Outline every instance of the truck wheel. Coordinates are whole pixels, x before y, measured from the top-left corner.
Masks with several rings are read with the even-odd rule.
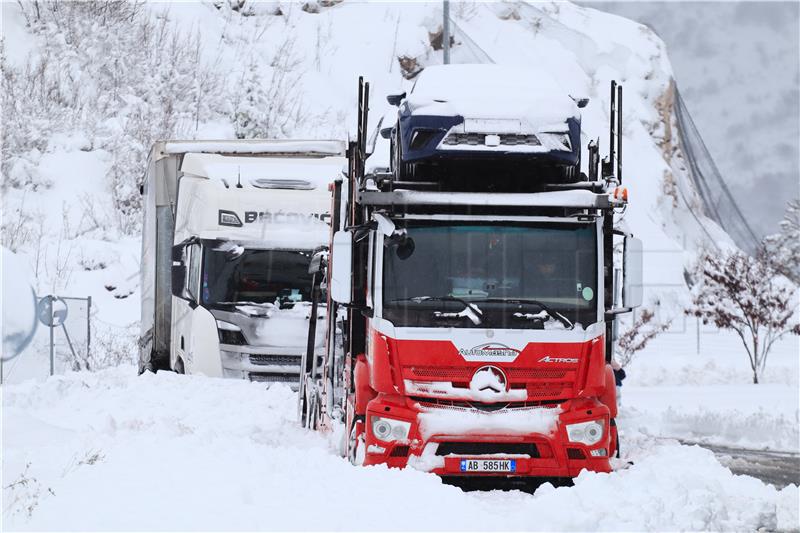
[[[363,464],[365,453],[365,446],[363,434],[363,420],[356,419],[353,424],[353,426],[348,439],[347,452],[348,458],[353,465],[359,466]]]
[[[411,171],[411,164],[403,162],[402,148],[399,130],[399,124],[398,126],[393,145],[393,153],[394,157],[392,159],[394,178],[398,181],[408,181]]]

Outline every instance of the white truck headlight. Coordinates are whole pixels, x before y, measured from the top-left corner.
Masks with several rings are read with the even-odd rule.
[[[581,443],[591,446],[599,442],[602,437],[604,429],[604,424],[602,420],[592,421],[566,425],[567,434],[569,441]]]
[[[403,440],[407,439],[412,423],[393,419],[371,416],[372,427],[372,431],[376,438],[385,442],[390,442],[398,440]]]
[[[216,320],[217,328],[220,330],[230,331],[241,332],[241,328],[238,326],[232,323],[220,320]]]

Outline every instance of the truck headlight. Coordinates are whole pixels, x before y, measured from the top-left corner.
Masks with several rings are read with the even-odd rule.
[[[393,419],[371,416],[372,431],[376,438],[385,442],[391,442],[397,440],[403,440],[407,439],[412,423]]]
[[[216,320],[216,323],[218,331],[218,337],[221,344],[238,345],[246,345],[247,343],[240,327],[232,323],[220,320]]]
[[[602,437],[604,429],[604,422],[601,420],[592,421],[566,425],[567,434],[569,441],[581,443],[591,446],[599,442]]]

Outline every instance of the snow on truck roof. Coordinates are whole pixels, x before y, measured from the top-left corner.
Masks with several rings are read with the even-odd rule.
[[[345,156],[346,144],[342,141],[330,140],[197,140],[195,141],[166,141],[164,145],[165,154],[200,153],[227,154],[260,154],[315,157],[338,156]]]
[[[346,158],[342,156],[330,157],[258,157],[243,155],[223,155],[215,153],[187,153],[184,157],[181,167],[183,173],[225,182],[229,186],[233,186],[240,182],[245,187],[250,186],[260,188],[276,188],[321,189],[327,192],[327,185],[341,174],[346,163]]]
[[[426,67],[419,76],[407,99],[414,113],[437,115],[460,115],[470,118],[520,118],[539,125],[562,123],[568,118],[579,116],[578,107],[569,95],[549,73],[524,67],[514,67],[484,64],[461,64],[457,65],[438,65]]]

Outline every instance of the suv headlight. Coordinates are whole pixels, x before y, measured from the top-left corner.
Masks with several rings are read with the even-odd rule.
[[[381,441],[388,442],[407,439],[410,429],[412,423],[393,419],[371,416],[372,430],[375,437]]]
[[[566,430],[569,441],[581,443],[591,446],[599,442],[603,435],[604,429],[604,422],[601,420],[592,421],[566,425]]]

